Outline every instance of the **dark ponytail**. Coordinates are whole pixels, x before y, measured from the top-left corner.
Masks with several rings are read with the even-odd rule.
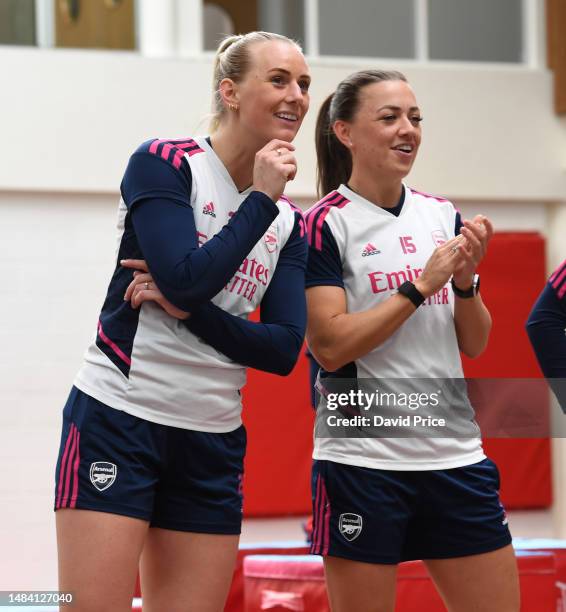
[[[342,183],[348,183],[352,170],[352,158],[349,149],[338,140],[332,127],[337,120],[352,121],[358,109],[361,90],[368,85],[385,81],[408,81],[402,73],[394,71],[366,70],[354,73],[342,81],[338,86],[335,93],[330,95],[323,103],[318,114],[315,133],[315,138],[317,158],[317,187],[319,198],[337,188]]]
[[[320,198],[337,188],[340,184],[348,182],[352,169],[352,160],[350,152],[338,139],[335,134],[330,119],[330,109],[334,94],[330,94],[323,103],[320,108],[317,119],[315,133],[315,139],[317,159],[317,171],[316,176],[318,197]]]

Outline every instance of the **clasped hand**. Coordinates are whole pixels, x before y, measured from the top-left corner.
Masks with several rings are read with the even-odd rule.
[[[441,289],[451,277],[458,288],[465,290],[471,287],[476,268],[487,252],[488,243],[493,234],[493,226],[487,217],[477,214],[472,221],[464,220],[460,235],[437,247],[427,262],[423,271],[415,283],[416,288],[427,298]]]
[[[191,314],[178,308],[166,299],[153,280],[145,260],[133,259],[120,260],[121,265],[126,268],[134,269],[134,276],[128,287],[124,296],[124,301],[130,301],[132,308],[136,309],[140,307],[142,303],[149,301],[153,301],[160,305],[169,315],[180,320],[186,320]]]

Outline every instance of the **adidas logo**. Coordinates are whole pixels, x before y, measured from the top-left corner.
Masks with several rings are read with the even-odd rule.
[[[209,215],[215,218],[216,216],[213,202],[211,201],[204,205],[202,212],[206,215]]]
[[[381,253],[382,252],[375,247],[375,246],[370,243],[368,243],[362,252],[362,257],[365,257]]]

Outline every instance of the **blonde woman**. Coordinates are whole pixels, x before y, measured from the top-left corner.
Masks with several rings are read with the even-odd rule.
[[[227,38],[219,47],[214,70],[215,128],[209,138],[147,141],[132,155],[121,184],[119,255],[97,326],[96,340],[89,348],[64,410],[62,438],[56,476],[55,501],[61,590],[74,592],[76,610],[129,610],[140,557],[144,611],[182,610],[219,611],[224,607],[237,552],[242,510],[241,482],[246,439],[240,416],[246,365],[286,375],[292,369],[302,344],[305,325],[304,272],[306,264],[306,239],[302,216],[281,193],[297,171],[293,140],[309,107],[309,71],[298,45],[277,34],[255,32]],[[261,304],[261,322],[249,322],[246,315]],[[175,318],[152,301],[157,291]]]

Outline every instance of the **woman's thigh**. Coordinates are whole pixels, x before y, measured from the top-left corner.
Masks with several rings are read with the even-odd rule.
[[[425,560],[426,566],[450,612],[518,612],[520,608],[520,596],[517,566],[514,551],[511,545],[506,546],[491,552],[463,557],[448,559]]]
[[[56,512],[59,580],[59,590],[73,593],[73,610],[80,612],[98,611],[104,609],[119,612],[130,612],[140,556],[148,527],[147,521],[109,513],[76,509],[61,509]]]
[[[171,612],[222,612],[228,594],[237,556],[239,536],[235,535],[184,532],[157,528],[151,528],[148,533],[142,555],[141,568],[141,585],[143,597],[144,612],[160,612],[164,610]]]
[[[328,591],[332,612],[393,612],[395,605],[395,596],[397,565],[390,565],[360,562],[327,555],[324,560],[325,572]]]
[[[222,612],[230,586],[237,554],[242,514],[242,496],[241,485],[246,438],[243,426],[232,432],[215,433],[175,430],[168,431],[168,453],[167,470],[163,472],[156,495],[151,524],[142,554],[141,577],[144,611],[157,612],[164,610],[172,611]]]

